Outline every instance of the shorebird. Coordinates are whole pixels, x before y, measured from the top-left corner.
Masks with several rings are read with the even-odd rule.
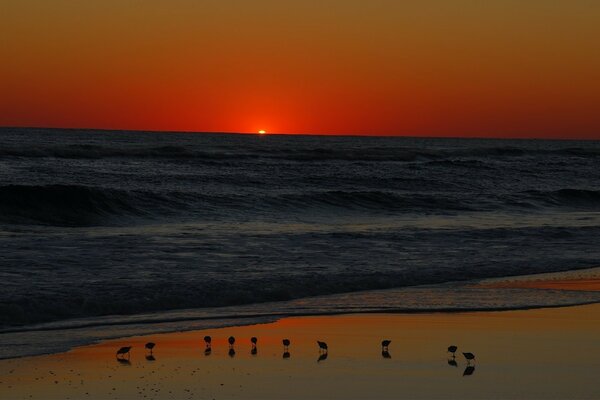
[[[288,351],[286,350],[288,349],[290,344],[290,340],[288,339],[283,339],[282,344],[283,342],[284,350]]]
[[[116,355],[118,359],[120,357],[118,356],[124,357],[126,353],[129,358],[130,354],[130,349],[133,347],[131,346],[124,346],[126,347],[122,347],[117,351]]]
[[[252,346],[254,348],[256,347],[257,343],[257,338],[255,337],[253,337],[249,340],[251,340]]]
[[[150,354],[152,354],[153,350],[154,346],[155,348],[155,343],[151,342],[149,342],[145,344],[145,348],[149,350],[150,350]]]
[[[455,352],[457,351],[457,347],[458,346],[452,345],[448,347],[447,352],[452,353],[453,357],[455,356]]]
[[[391,340],[384,340],[381,342],[382,350],[383,351],[388,351],[388,348],[391,342]]]
[[[233,348],[233,346],[235,342],[235,338],[232,336],[231,335],[228,339],[228,342],[230,346],[230,348]]]
[[[475,355],[473,353],[467,352],[463,352],[463,354],[465,358],[466,359],[468,364],[470,364],[470,361],[475,359]]]
[[[208,336],[208,335],[204,337],[204,340],[206,344],[206,346],[208,349],[211,345],[211,343],[212,339],[211,336]]]
[[[328,351],[328,347],[326,343],[325,342],[317,341],[318,345],[320,349],[320,351],[326,352]]]

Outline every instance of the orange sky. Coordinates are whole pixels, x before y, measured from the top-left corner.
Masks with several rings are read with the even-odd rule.
[[[255,132],[264,128],[267,132],[452,136],[600,138],[600,2],[593,0],[549,1],[545,0],[455,1],[338,0],[300,1],[262,0],[163,0],[129,1],[5,0],[0,5],[0,126],[31,126],[203,131]]]

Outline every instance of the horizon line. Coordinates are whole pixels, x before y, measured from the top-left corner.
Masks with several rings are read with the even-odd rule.
[[[288,132],[267,132],[263,135],[256,132],[222,131],[203,131],[181,130],[130,129],[116,128],[71,127],[26,126],[0,126],[0,129],[31,129],[54,130],[81,131],[120,132],[145,133],[186,134],[218,134],[241,135],[270,136],[312,136],[335,137],[372,137],[391,138],[395,137],[399,138],[442,139],[489,140],[532,140],[555,141],[600,141],[600,138],[580,138],[582,137],[571,138],[524,137],[508,136],[509,137],[493,136],[481,136],[477,135],[469,136],[456,136],[452,135],[444,136],[415,135],[407,134],[377,134],[355,133],[310,133]]]

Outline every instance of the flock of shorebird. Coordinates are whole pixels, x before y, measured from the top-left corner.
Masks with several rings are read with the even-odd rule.
[[[117,359],[122,360],[128,360],[130,356],[130,351],[133,346],[124,346],[119,349],[116,354]],[[317,341],[319,349],[319,362],[326,359],[328,355],[328,346],[326,342],[321,341]],[[385,358],[391,358],[389,351],[389,345],[391,344],[391,340],[385,340],[381,341],[382,355]],[[447,363],[453,366],[457,366],[455,355],[458,349],[456,345],[452,345],[447,348],[447,352],[452,354],[452,358]],[[205,354],[208,355],[212,352],[212,336],[204,336],[205,347]],[[289,348],[291,341],[287,338],[282,340],[284,353],[283,354],[283,358],[290,358]],[[229,355],[234,357],[235,353],[234,346],[236,339],[232,336],[228,337],[229,349]],[[258,338],[253,336],[250,340],[251,344],[251,354],[256,355]],[[475,360],[475,355],[470,352],[462,352],[463,355],[467,362],[467,365],[470,365],[471,361]],[[157,345],[152,342],[145,343],[145,349],[149,350],[150,354],[149,357],[152,357],[153,348]],[[128,359],[124,359],[126,355]]]

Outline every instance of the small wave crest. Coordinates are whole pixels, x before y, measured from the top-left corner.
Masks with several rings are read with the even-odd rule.
[[[524,197],[523,201],[531,203],[535,206],[544,207],[560,207],[576,209],[576,208],[595,209],[600,208],[600,190],[594,190],[566,188],[552,191],[544,191],[534,190],[523,192]]]
[[[283,143],[264,147],[250,146],[242,148],[238,147],[225,147],[208,150],[194,146],[172,145],[133,145],[121,147],[91,144],[43,145],[30,146],[8,145],[0,148],[0,158],[14,157],[25,158],[101,159],[110,158],[193,160],[211,162],[269,159],[299,162],[353,161],[374,162],[402,162],[442,160],[460,158],[470,158],[481,159],[531,156],[600,157],[600,149],[574,147],[555,149],[535,149],[510,146],[498,146],[436,149],[398,146],[376,147],[372,146],[342,147],[323,147],[313,146],[289,148]]]
[[[12,185],[0,186],[0,221],[8,223],[25,224],[39,224],[63,226],[91,226],[103,223],[113,216],[133,215],[137,216],[150,215],[157,207],[164,209],[167,202],[177,202],[176,196],[167,197],[154,193],[129,191],[79,185],[67,185],[56,184],[52,185]]]

